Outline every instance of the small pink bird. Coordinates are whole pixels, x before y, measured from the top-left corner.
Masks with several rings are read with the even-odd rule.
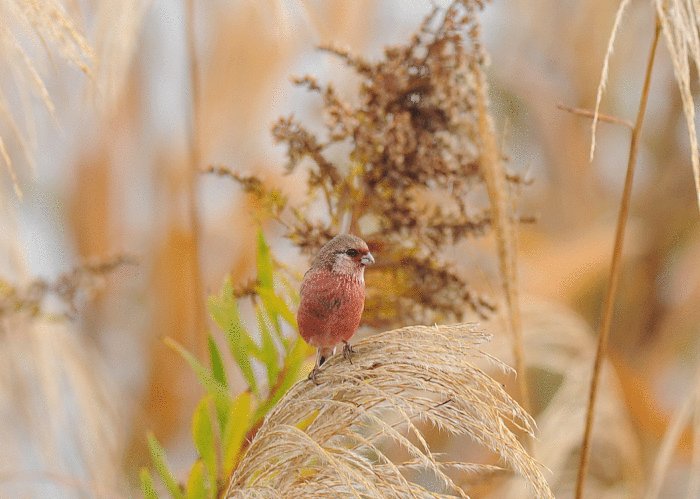
[[[316,376],[319,368],[332,353],[340,342],[344,343],[343,356],[351,361],[352,349],[348,342],[358,329],[364,307],[365,293],[364,269],[367,264],[374,263],[374,259],[370,252],[366,243],[359,237],[347,234],[341,234],[332,239],[320,250],[311,267],[304,276],[300,291],[300,304],[297,316],[299,331],[302,337],[308,344],[317,348],[317,356],[316,365],[308,377],[317,385]]]

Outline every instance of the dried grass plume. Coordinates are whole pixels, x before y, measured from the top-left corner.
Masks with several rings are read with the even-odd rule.
[[[700,76],[700,6],[699,2],[683,2],[679,0],[654,0],[653,4],[656,12],[656,22],[660,24],[672,62],[686,120],[691,151],[691,162],[699,208],[700,210],[700,153],[695,122],[695,106],[691,86],[691,59],[694,63],[694,68]],[[622,0],[615,17],[612,31],[609,40],[597,93],[592,132],[590,156],[592,160],[595,149],[595,139],[600,105],[608,78],[609,64],[617,34],[622,22],[623,14],[630,2],[629,0]]]
[[[457,476],[491,475],[502,468],[493,465],[444,461],[432,452],[417,424],[426,424],[453,435],[468,435],[498,455],[505,468],[520,475],[539,498],[553,498],[537,462],[527,454],[510,428],[518,428],[532,434],[534,421],[505,391],[502,386],[468,361],[486,358],[502,369],[512,371],[509,367],[481,351],[478,346],[489,338],[472,324],[451,326],[412,326],[384,333],[356,343],[352,365],[338,355],[330,358],[319,372],[318,386],[307,380],[297,383],[268,415],[232,477],[225,498],[381,497],[390,498],[468,497]],[[403,458],[392,457],[385,449],[391,445],[401,448]],[[431,491],[415,479],[431,477]]]

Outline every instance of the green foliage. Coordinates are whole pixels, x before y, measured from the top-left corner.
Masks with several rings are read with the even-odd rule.
[[[144,494],[144,499],[157,499],[158,496],[155,490],[155,486],[148,470],[144,468],[140,473],[141,483],[141,487]]]
[[[163,482],[174,499],[184,499],[184,497],[167,462],[165,452],[163,448],[151,432],[150,431],[147,435],[148,444],[152,459],[157,470]]]
[[[257,257],[257,280],[253,301],[257,331],[251,332],[243,322],[231,281],[227,277],[219,295],[210,297],[208,303],[211,316],[224,333],[230,355],[236,363],[250,389],[234,397],[231,392],[222,351],[212,336],[208,336],[209,367],[196,358],[176,341],[166,337],[165,342],[183,357],[196,374],[206,393],[197,406],[192,419],[192,436],[200,457],[191,468],[186,485],[181,487],[176,481],[166,459],[165,451],[152,434],[148,434],[148,442],[154,464],[170,496],[176,499],[214,499],[220,496],[219,487],[227,482],[251,439],[267,413],[293,384],[302,377],[301,369],[304,361],[313,352],[300,337],[284,335],[284,324],[296,330],[296,320],[287,303],[299,300],[292,293],[289,283],[276,273],[276,267],[262,232],[258,234]],[[141,484],[145,499],[158,498],[151,476],[147,470],[141,470]],[[280,281],[285,292],[285,297],[275,289],[275,280]],[[265,376],[255,374],[261,367]]]
[[[200,459],[195,462],[191,470],[186,488],[187,499],[205,499],[207,496],[207,489],[205,485],[204,470],[204,462]]]

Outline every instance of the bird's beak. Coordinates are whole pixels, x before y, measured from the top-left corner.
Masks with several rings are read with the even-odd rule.
[[[371,253],[367,253],[367,255],[364,255],[360,260],[361,263],[365,265],[376,263]]]

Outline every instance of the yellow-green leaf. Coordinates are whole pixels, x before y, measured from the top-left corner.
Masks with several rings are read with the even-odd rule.
[[[215,404],[220,431],[223,431],[223,429],[230,404],[230,398],[228,395],[229,390],[228,387],[227,377],[223,360],[217,345],[210,333],[208,336],[208,340],[213,377],[226,388],[227,394],[223,403],[219,397],[215,397]]]
[[[166,337],[164,341],[168,346],[172,348],[182,356],[190,365],[197,375],[201,383],[207,392],[218,400],[230,401],[230,396],[227,387],[218,381],[212,372],[200,363],[195,357],[176,341],[171,338]]]
[[[262,342],[262,346],[259,359],[262,361],[266,368],[268,380],[268,386],[272,387],[276,381],[279,370],[278,355],[278,349],[275,344],[274,340],[268,326],[267,319],[267,315],[260,306],[256,306],[255,309],[258,326]]]
[[[254,394],[259,393],[250,357],[259,354],[259,347],[251,338],[241,322],[237,304],[232,292],[230,278],[227,278],[219,297],[211,296],[208,302],[210,312],[213,318],[225,334],[230,350],[244,377]]]
[[[257,244],[257,267],[259,288],[267,289],[273,289],[273,267],[269,247],[265,240],[263,232],[259,229],[258,233]]]
[[[282,317],[287,322],[291,325],[297,328],[296,318],[289,308],[286,302],[271,289],[267,289],[260,287],[255,289],[256,290],[269,314]]]
[[[216,380],[220,382],[224,387],[228,387],[226,373],[221,354],[211,334],[208,334],[208,342],[210,355],[210,359],[212,368],[212,372]]]
[[[251,394],[246,391],[238,395],[233,402],[231,408],[223,437],[222,447],[223,451],[223,468],[224,476],[230,476],[232,473],[238,461],[243,442],[250,425],[251,411]]]
[[[211,396],[205,396],[199,403],[194,413],[192,424],[192,429],[193,439],[197,449],[206,467],[208,475],[208,482],[211,489],[216,488],[217,472],[217,462],[213,428],[210,413],[210,408]]]
[[[280,378],[269,388],[272,390],[267,399],[262,402],[255,412],[252,423],[253,425],[262,420],[269,410],[275,405],[294,383],[300,379],[300,369],[305,359],[314,352],[314,349],[306,344],[299,336],[294,343],[289,353],[285,359],[285,363],[278,376]]]
[[[165,451],[155,437],[152,432],[148,432],[147,435],[148,446],[155,466],[166,487],[174,499],[184,499],[183,494],[171,471],[167,462]]]
[[[194,464],[190,472],[186,489],[187,499],[207,499],[207,491],[204,479],[204,463],[200,458]],[[211,491],[209,497],[214,495]]]
[[[155,489],[155,486],[151,476],[147,468],[142,468],[140,472],[141,488],[145,499],[158,499],[158,495]]]

